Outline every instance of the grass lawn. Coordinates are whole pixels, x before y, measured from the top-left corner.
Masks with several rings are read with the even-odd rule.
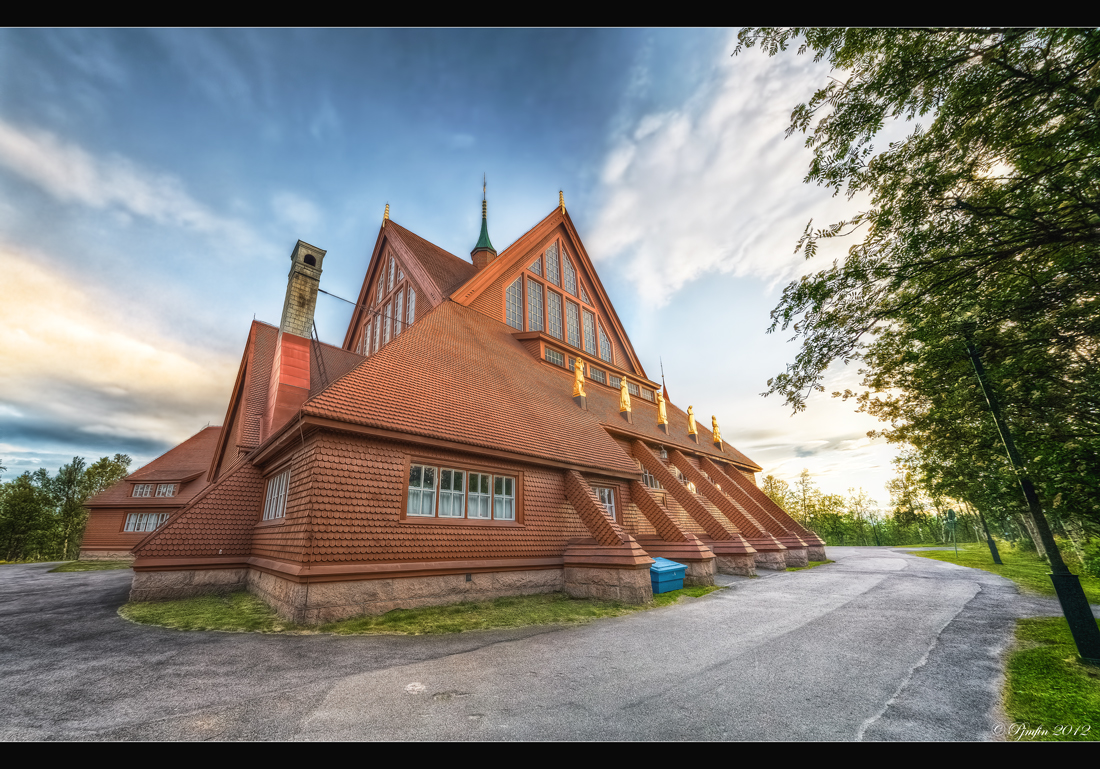
[[[835,562],[831,560],[826,560],[824,561],[809,561],[807,566],[803,567],[787,567],[786,571],[799,571],[804,570],[831,563]]]
[[[711,587],[692,587],[657,595],[651,604],[642,606],[590,599],[573,599],[562,593],[499,598],[491,601],[468,602],[444,606],[394,610],[382,615],[358,617],[318,626],[301,626],[281,620],[273,610],[252,594],[244,593],[169,601],[128,603],[119,609],[119,615],[134,622],[183,630],[215,630],[235,632],[316,632],[342,634],[436,634],[539,625],[582,624],[604,617],[617,616],[676,603],[682,596],[700,597],[721,588]]]
[[[131,567],[131,561],[127,560],[88,560],[82,561],[78,560],[63,564],[49,571],[48,573],[60,573],[128,569]]]
[[[1054,587],[1049,577],[1050,565],[1035,553],[1017,550],[998,542],[998,547],[1003,565],[994,564],[987,545],[983,543],[960,543],[957,558],[953,549],[938,551],[905,551],[912,555],[985,570],[1011,579],[1027,591],[1054,596]],[[1079,574],[1080,582],[1090,603],[1100,604],[1100,578]]]
[[[1005,692],[1005,711],[1013,725],[1006,736],[1011,740],[1028,741],[1100,741],[1100,667],[1081,664],[1065,618],[1034,618],[1017,620],[1016,647],[1008,662]]]

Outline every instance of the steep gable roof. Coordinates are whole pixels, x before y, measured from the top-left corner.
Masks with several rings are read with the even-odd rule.
[[[131,496],[133,483],[184,482],[175,497],[158,500],[176,503],[189,499],[207,485],[205,479],[190,483],[207,470],[222,430],[220,426],[208,426],[96,496],[89,498],[86,503],[90,506],[109,505],[133,501],[147,504],[152,498],[135,498]]]

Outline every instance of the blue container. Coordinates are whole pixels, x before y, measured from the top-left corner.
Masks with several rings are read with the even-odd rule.
[[[657,557],[654,564],[650,567],[652,590],[654,594],[669,592],[683,588],[683,582],[686,569],[685,565],[663,558]]]

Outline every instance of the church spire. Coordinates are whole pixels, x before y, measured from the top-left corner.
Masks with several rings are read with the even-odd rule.
[[[487,209],[486,182],[484,174],[483,177],[482,224],[479,239],[471,253],[472,260],[476,268],[480,270],[486,266],[496,257],[497,253],[489,238],[487,223]]]

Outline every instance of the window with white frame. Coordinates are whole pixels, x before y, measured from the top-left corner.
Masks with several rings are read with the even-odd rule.
[[[166,512],[162,513],[154,513],[132,514],[127,515],[123,530],[126,532],[145,532],[154,531],[167,520],[170,514]]]
[[[647,487],[653,489],[661,489],[663,488],[660,483],[652,473],[648,469],[642,468],[643,484]]]
[[[288,470],[268,479],[263,516],[264,521],[285,518],[290,471]]]
[[[516,521],[516,477],[414,463],[411,465],[408,490],[407,515],[411,517],[450,519]]]
[[[156,497],[173,497],[176,493],[176,484],[157,484]]]
[[[134,497],[148,497],[152,496],[153,490],[153,484],[135,484],[133,488],[132,495]]]
[[[615,520],[615,502],[613,489],[602,487],[595,487],[594,489],[597,495],[606,515],[613,521]]]

